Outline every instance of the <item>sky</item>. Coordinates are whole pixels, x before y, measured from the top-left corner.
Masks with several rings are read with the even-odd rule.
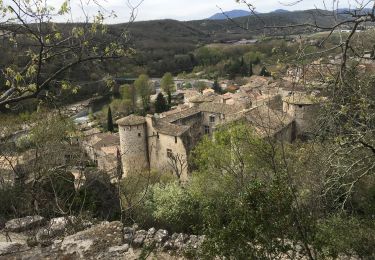
[[[235,0],[143,0],[137,11],[137,16],[136,21],[163,19],[174,19],[183,21],[205,19],[220,11],[219,7],[226,11],[237,9],[241,9],[248,10],[246,6],[242,4],[238,4]],[[129,1],[134,7],[142,0],[74,0],[70,0],[74,20],[80,20],[83,16],[79,6],[80,1],[84,2],[86,12],[93,14],[97,12],[98,8],[92,3],[95,1],[101,3],[104,8],[102,12],[109,11],[114,11],[118,15],[116,19],[112,18],[106,22],[115,23],[128,22],[130,15],[130,10],[126,3]],[[299,4],[289,5],[299,0],[248,0],[248,2],[253,4],[258,12],[269,12],[276,9],[301,10],[312,9],[316,7],[324,9],[323,0],[302,0]],[[58,8],[64,0],[45,0],[48,4]],[[343,3],[346,7],[355,0],[344,0]],[[329,3],[335,0],[324,0]],[[11,0],[5,0],[6,3]]]

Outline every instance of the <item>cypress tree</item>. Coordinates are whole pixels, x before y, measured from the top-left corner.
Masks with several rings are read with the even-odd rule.
[[[249,71],[248,75],[250,76],[254,75],[253,70],[253,65],[250,61],[249,67]]]
[[[112,116],[111,108],[109,105],[108,109],[107,120],[107,130],[111,132],[114,132],[114,128]]]
[[[155,111],[156,113],[160,113],[164,112],[168,110],[168,106],[165,97],[164,99],[164,95],[160,92],[157,96],[154,106],[155,106]]]
[[[217,93],[221,94],[222,91],[220,87],[217,79],[214,80],[216,81],[214,81],[212,89]]]
[[[259,75],[262,76],[266,77],[270,77],[271,75],[271,74],[267,69],[265,66],[263,66]]]

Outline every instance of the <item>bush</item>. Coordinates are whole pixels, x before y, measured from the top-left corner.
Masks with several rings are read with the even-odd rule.
[[[199,225],[199,204],[191,195],[188,190],[187,190],[176,182],[171,183],[154,185],[152,189],[152,202],[149,202],[149,207],[152,208],[152,214],[156,221],[157,221],[172,231],[177,232],[193,232],[194,226]]]

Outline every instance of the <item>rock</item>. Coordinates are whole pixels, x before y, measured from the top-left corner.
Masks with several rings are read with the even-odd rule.
[[[51,239],[55,238],[55,237],[64,235],[66,231],[69,224],[74,224],[72,223],[76,222],[76,218],[72,217],[61,217],[57,218],[51,219],[45,228],[39,230],[36,235],[36,241],[41,244],[44,245],[48,245],[52,243]]]
[[[0,242],[0,256],[2,256],[14,253],[25,251],[29,249],[27,245],[25,243],[13,242]]]
[[[123,253],[128,251],[130,247],[129,244],[123,244],[125,245],[118,246],[114,246],[109,248],[108,251],[110,253]]]
[[[100,254],[107,251],[111,247],[123,245],[122,240],[123,240],[122,233],[123,227],[122,222],[116,221],[114,222],[106,223],[102,223],[94,226],[89,229],[82,231],[70,236],[65,237],[61,244],[60,249],[65,255],[69,255],[76,254],[81,258],[87,259],[88,258],[96,258]]]
[[[167,240],[164,244],[162,248],[163,251],[167,251],[172,250],[174,249],[174,245],[173,240]]]
[[[14,232],[21,232],[29,230],[38,227],[42,226],[45,222],[45,218],[37,215],[35,216],[28,216],[23,218],[13,219],[5,223],[5,228],[7,231]]]
[[[197,249],[198,247],[199,241],[198,236],[194,235],[190,235],[189,239],[186,244],[188,244],[186,245],[193,249]]]
[[[159,229],[155,234],[154,238],[155,242],[160,243],[160,244],[165,242],[168,238],[168,231],[166,230]]]
[[[177,237],[174,240],[174,247],[177,249],[182,249],[185,245],[185,244],[188,240],[189,239],[189,235],[182,233],[178,234],[177,233]]]
[[[153,238],[156,232],[156,229],[154,228],[150,228],[147,233],[147,238]]]
[[[147,235],[147,231],[143,230],[140,230],[135,233],[134,238],[132,243],[133,247],[138,248],[136,247],[141,247],[143,244],[145,240]]]
[[[132,243],[133,238],[134,236],[135,230],[133,228],[129,227],[125,227],[123,230],[124,236],[124,242],[129,244]]]

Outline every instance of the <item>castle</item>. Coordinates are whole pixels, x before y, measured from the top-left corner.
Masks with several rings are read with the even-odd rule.
[[[148,115],[144,117],[133,115],[128,116],[117,121],[119,127],[121,158],[123,170],[123,177],[138,171],[142,171],[146,169],[154,169],[163,172],[173,172],[182,180],[186,180],[188,176],[188,157],[190,152],[205,135],[211,135],[219,125],[238,120],[242,120],[250,124],[260,136],[271,137],[291,142],[298,136],[307,134],[311,127],[311,123],[318,104],[314,99],[301,95],[294,95],[283,99],[283,111],[272,110],[266,105],[250,108],[222,103],[208,102],[196,102],[191,104],[189,108],[160,115]]]

